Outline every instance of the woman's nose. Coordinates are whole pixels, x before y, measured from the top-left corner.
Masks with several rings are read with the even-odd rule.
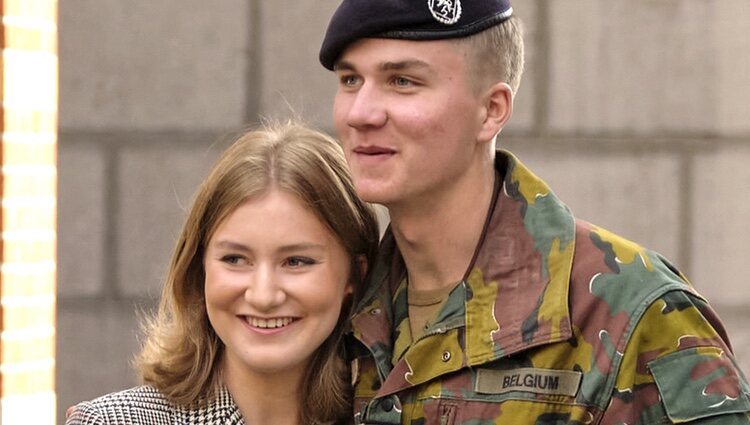
[[[249,276],[247,286],[244,295],[245,301],[260,311],[268,311],[281,304],[285,299],[285,293],[280,285],[279,277],[274,272],[272,267],[268,266],[260,266]]]

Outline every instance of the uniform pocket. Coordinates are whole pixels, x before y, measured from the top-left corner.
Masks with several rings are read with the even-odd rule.
[[[594,422],[594,414],[585,406],[572,404],[533,400],[522,400],[510,398],[506,396],[499,400],[485,399],[480,401],[467,399],[431,399],[422,401],[423,405],[421,410],[424,414],[424,418],[411,418],[411,423],[437,424],[444,425],[487,423],[503,425],[540,425],[589,424]]]
[[[441,400],[440,404],[439,402],[440,425],[454,425],[455,423],[457,407],[457,404],[453,402]]]
[[[465,370],[447,376],[419,388],[413,416],[407,423],[416,423],[449,425],[456,424],[485,423],[516,425],[541,425],[586,424],[591,423],[602,412],[595,408],[577,403],[575,395],[578,391],[581,378],[581,372],[535,368],[519,368],[500,370],[478,368]]]
[[[726,414],[750,412],[750,389],[736,366],[720,347],[697,347],[672,353],[652,361],[648,365],[661,395],[663,405],[670,420],[677,423]]]

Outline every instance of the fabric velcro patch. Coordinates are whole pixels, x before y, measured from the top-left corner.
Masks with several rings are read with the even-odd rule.
[[[718,415],[745,412],[750,411],[750,388],[731,358],[719,347],[697,347],[672,353],[652,361],[648,365],[659,390],[666,413],[675,424]]]

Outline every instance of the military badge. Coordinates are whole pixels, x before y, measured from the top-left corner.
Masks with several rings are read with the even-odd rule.
[[[460,0],[428,0],[428,6],[433,17],[440,22],[447,25],[453,25],[460,19],[462,10]]]

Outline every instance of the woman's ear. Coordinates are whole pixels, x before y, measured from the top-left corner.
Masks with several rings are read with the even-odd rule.
[[[497,82],[486,90],[483,98],[485,115],[482,123],[482,127],[478,136],[478,141],[483,142],[491,141],[504,127],[512,115],[513,105],[513,94],[512,90],[508,84],[504,82]]]

